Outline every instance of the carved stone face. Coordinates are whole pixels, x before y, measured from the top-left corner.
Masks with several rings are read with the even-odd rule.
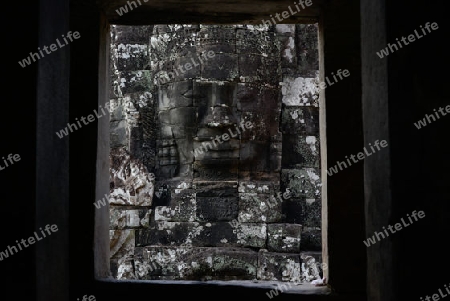
[[[237,180],[240,176],[252,173],[270,173],[276,171],[279,166],[277,146],[280,150],[279,117],[279,105],[276,98],[277,93],[268,89],[250,87],[245,84],[196,81],[189,80],[181,82],[174,83],[162,88],[160,92],[159,113],[160,130],[159,153],[160,175],[165,178],[180,177],[192,177],[199,180]]]
[[[267,83],[267,78],[278,80],[278,67],[262,72],[262,68],[267,62],[267,57],[257,54],[250,54],[254,49],[236,38],[243,40],[249,38],[244,34],[235,34],[232,44],[240,45],[242,54],[221,39],[212,42],[209,38],[206,44],[189,48],[192,52],[175,61],[168,70],[177,76],[173,82],[161,84],[158,88],[158,117],[160,128],[158,151],[159,165],[156,169],[157,179],[192,179],[196,181],[237,181],[241,178],[269,179],[279,171],[281,160],[281,136],[279,132],[279,117],[281,108],[279,88]],[[184,73],[178,70],[188,69],[179,67],[191,63],[197,62],[199,66]],[[217,53],[205,60],[204,53],[212,49]],[[253,36],[252,47],[259,49],[257,42],[260,36]],[[239,69],[243,70],[243,76],[239,77]],[[268,44],[267,38],[260,43]],[[249,74],[252,67],[254,74]],[[231,36],[227,32],[226,39]]]

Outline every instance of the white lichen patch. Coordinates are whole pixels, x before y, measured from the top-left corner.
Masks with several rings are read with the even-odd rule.
[[[306,139],[306,143],[310,148],[313,155],[317,155],[318,154],[316,146],[317,140],[318,139],[314,136],[307,136]]]
[[[116,279],[121,280],[125,280],[123,279],[129,280],[133,280],[137,279],[133,266],[130,260],[126,262],[121,263],[118,265],[118,269]]]
[[[294,79],[290,77],[286,77],[280,84],[282,87],[282,102],[287,106],[318,106],[319,90],[315,82],[315,78],[307,78],[299,77]]]
[[[309,177],[312,182],[315,182],[320,180],[320,177],[316,174],[314,169],[307,169],[307,173]]]
[[[316,200],[317,199],[306,199],[306,203],[309,205],[313,204]]]
[[[287,257],[284,268],[282,272],[282,281],[289,281],[299,283],[301,282],[301,267],[299,262],[295,262],[295,261]]]
[[[182,190],[183,192],[183,190],[191,188],[191,185],[189,183],[183,182],[179,184],[175,190],[176,195],[177,194],[181,193]]]

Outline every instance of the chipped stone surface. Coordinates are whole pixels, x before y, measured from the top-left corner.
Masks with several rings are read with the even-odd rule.
[[[149,217],[151,213],[151,209],[135,209],[131,210],[110,206],[110,229],[116,229],[135,228],[148,226],[149,222]]]
[[[301,263],[299,255],[295,254],[275,253],[262,249],[258,254],[259,260],[259,264],[257,274],[258,280],[273,280],[284,281],[301,282]]]
[[[300,254],[301,262],[301,275],[302,281],[306,282],[310,282],[316,279],[322,279],[323,275],[323,270],[327,269],[328,265],[322,262],[322,256],[321,252],[303,252]]]
[[[120,261],[116,259],[112,259],[110,265],[111,273],[114,278],[118,280],[136,280],[138,279],[134,270],[134,266],[133,265],[134,261],[129,259],[124,261]]]

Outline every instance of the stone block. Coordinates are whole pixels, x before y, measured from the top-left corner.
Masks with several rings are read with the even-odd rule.
[[[302,231],[301,240],[301,250],[304,251],[321,251],[322,249],[322,236],[320,228],[316,228],[304,227]]]
[[[298,168],[307,167],[320,168],[320,150],[319,143],[320,141],[318,136],[301,136],[290,134],[283,134],[282,153],[282,168]]]
[[[156,221],[147,229],[142,229],[136,230],[136,246],[140,247],[152,245],[161,246],[178,246],[184,244],[188,245],[192,243],[192,239],[203,231],[203,226],[195,222],[178,222]]]
[[[213,264],[213,272],[214,278],[222,280],[251,280],[256,279],[258,260],[258,253],[253,251],[245,250],[241,248],[216,248],[214,253]]]
[[[235,221],[230,224],[235,227],[237,238],[237,244],[243,247],[262,248],[266,248],[267,230],[267,225],[264,223],[240,223],[235,220]]]
[[[281,126],[283,134],[287,134],[307,136],[317,136],[319,133],[319,112],[318,108],[314,107],[285,107],[282,109],[281,120]]]
[[[245,223],[256,223],[260,222],[264,223],[277,222],[281,221],[282,201],[280,197],[271,196],[267,194],[247,193],[240,193],[239,198],[239,214],[238,221]]]
[[[300,256],[297,254],[288,254],[268,252],[267,250],[260,250],[258,254],[258,262],[257,279],[265,281],[280,281],[301,282],[301,265]]]
[[[149,26],[148,25],[140,26],[123,26],[111,25],[111,39],[114,44],[124,43],[125,44],[137,43],[141,44],[148,43],[149,37],[153,31],[153,25]]]
[[[237,234],[229,222],[220,222],[204,223],[204,222],[200,224],[197,232],[192,235],[190,239],[193,246],[210,247],[229,247],[240,246],[237,242]]]
[[[268,224],[268,235],[267,246],[269,251],[277,252],[290,253],[295,253],[300,251],[300,245],[302,229],[302,226],[297,224]]]
[[[239,202],[238,197],[203,197],[197,196],[196,201],[197,206],[196,217],[197,221],[211,222],[222,221],[230,221],[237,218],[238,214],[239,206]]]
[[[320,178],[320,173],[318,169],[312,168],[304,168],[300,169],[282,169],[281,174],[281,183],[283,189],[290,189],[292,197],[302,197],[314,199],[321,199],[321,194],[322,186]]]

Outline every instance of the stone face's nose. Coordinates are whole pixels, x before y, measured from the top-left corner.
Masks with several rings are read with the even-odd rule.
[[[218,84],[214,83],[209,87],[206,99],[206,107],[205,114],[202,120],[202,124],[206,127],[213,128],[222,128],[231,126],[238,123],[238,120],[235,115],[233,110],[235,97],[234,92],[233,86]]]
[[[232,112],[232,108],[226,105],[220,106],[208,107],[208,114],[205,116],[204,123],[207,127],[214,128],[219,128],[228,127],[237,123],[237,119],[235,117]]]

